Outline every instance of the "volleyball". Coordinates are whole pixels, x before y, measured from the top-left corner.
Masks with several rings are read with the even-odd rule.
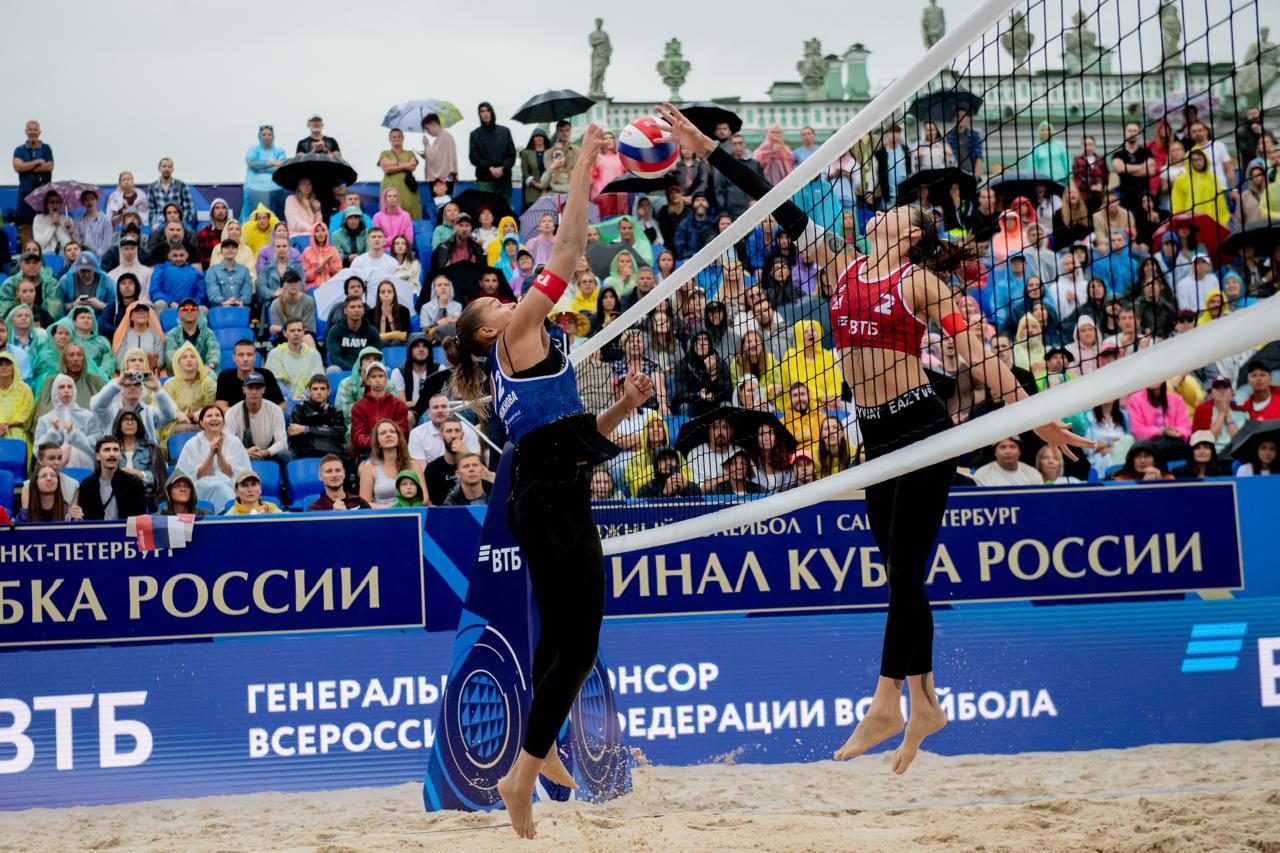
[[[657,178],[669,172],[675,165],[679,157],[679,148],[671,134],[671,127],[664,120],[647,116],[631,122],[624,127],[618,138],[618,152],[623,165],[633,174],[642,178]]]

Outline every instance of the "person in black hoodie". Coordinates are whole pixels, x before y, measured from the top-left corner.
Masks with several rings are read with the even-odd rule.
[[[711,301],[704,307],[704,316],[705,328],[713,348],[726,362],[731,362],[736,358],[738,347],[738,342],[735,337],[725,303],[718,301]]]
[[[469,143],[469,160],[477,169],[476,189],[484,191],[495,192],[509,201],[512,194],[511,177],[517,154],[510,132],[506,127],[496,124],[496,118],[491,104],[486,101],[480,103],[478,109],[480,126],[471,132]]]
[[[308,386],[309,398],[297,404],[292,413],[287,429],[290,447],[295,457],[322,457],[331,453],[343,457],[345,450],[346,426],[342,413],[330,403],[330,382],[324,374],[317,374],[311,378]]]
[[[705,400],[712,404],[727,404],[731,401],[733,388],[728,364],[722,360],[711,343],[711,337],[705,329],[694,334],[685,357],[677,367],[675,402],[682,414],[691,411],[696,401]]]
[[[81,508],[84,520],[123,520],[131,516],[146,514],[150,510],[142,480],[120,469],[121,449],[120,441],[113,434],[99,438],[95,447],[96,462],[93,472],[81,481],[74,503]]]

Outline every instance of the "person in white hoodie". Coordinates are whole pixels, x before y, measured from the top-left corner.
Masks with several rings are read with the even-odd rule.
[[[1090,373],[1099,367],[1098,359],[1101,343],[1096,323],[1091,315],[1085,314],[1078,317],[1073,334],[1073,341],[1065,346],[1074,359],[1068,370],[1068,374],[1077,377]]]
[[[1075,314],[1081,304],[1087,301],[1087,288],[1089,277],[1084,269],[1080,268],[1073,253],[1065,252],[1059,261],[1060,273],[1057,278],[1050,281],[1045,285],[1046,294],[1055,306],[1059,317],[1065,320]]]
[[[1194,259],[1192,275],[1178,279],[1175,286],[1177,303],[1179,310],[1201,311],[1210,292],[1221,290],[1221,284],[1214,272],[1211,259],[1206,254],[1197,254]]]

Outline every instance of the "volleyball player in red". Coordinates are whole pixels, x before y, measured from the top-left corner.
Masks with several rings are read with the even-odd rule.
[[[833,234],[812,234],[808,242],[828,275],[840,277],[830,305],[833,332],[844,379],[852,390],[866,457],[870,460],[935,434],[951,425],[945,404],[935,395],[920,360],[921,342],[930,321],[954,340],[958,356],[992,397],[1011,403],[1027,396],[1004,363],[986,353],[979,329],[970,329],[940,275],[950,276],[968,256],[963,244],[941,240],[930,216],[917,207],[901,206],[876,214],[866,233],[875,250],[871,256],[860,256]],[[869,711],[834,757],[841,760],[857,756],[901,731],[905,736],[892,761],[895,773],[905,773],[925,737],[943,728],[947,720],[934,692],[932,654],[933,622],[925,584],[928,561],[939,532],[957,462],[951,459],[869,487],[866,491],[867,516],[888,573],[889,601],[880,675]],[[671,124],[680,144],[713,158],[715,145],[668,103],[658,111]],[[1092,444],[1058,421],[1034,430],[1044,441],[1074,460],[1071,448]],[[723,168],[713,160],[719,172],[757,199],[771,188],[747,169]],[[775,212],[776,219],[795,237],[808,225],[802,212],[789,203]],[[899,702],[905,682],[910,694],[910,719],[904,722]]]

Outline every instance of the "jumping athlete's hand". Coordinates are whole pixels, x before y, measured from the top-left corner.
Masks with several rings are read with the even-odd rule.
[[[1074,434],[1066,423],[1059,421],[1040,426],[1034,429],[1035,434],[1041,438],[1048,445],[1061,451],[1063,455],[1075,462],[1078,458],[1071,448],[1075,447],[1086,448],[1094,447],[1094,442],[1084,437]]]
[[[653,383],[649,376],[641,372],[630,372],[624,382],[624,397],[630,407],[636,408],[652,397],[653,393]]]
[[[655,107],[659,117],[672,127],[672,133],[678,144],[706,156],[715,149],[715,142],[704,134],[671,103],[667,102]]]
[[[597,123],[591,122],[585,130],[581,142],[580,160],[585,159],[589,164],[595,161],[602,147],[603,131]]]

